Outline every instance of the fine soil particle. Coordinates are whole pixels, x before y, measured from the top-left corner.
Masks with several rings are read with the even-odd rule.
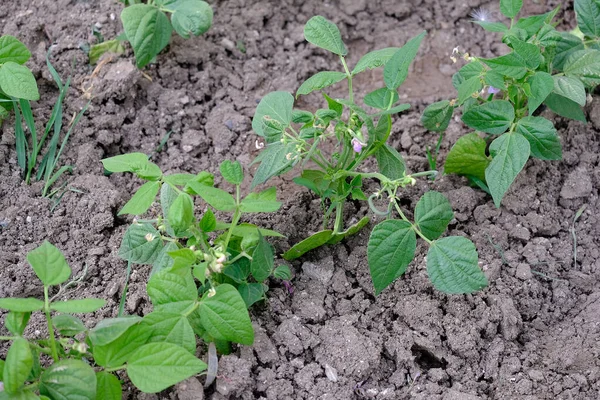
[[[449,197],[456,214],[449,233],[473,238],[483,267],[491,286],[474,295],[450,296],[434,290],[427,277],[422,245],[405,276],[375,298],[365,255],[370,226],[343,243],[316,250],[291,265],[293,292],[273,281],[266,302],[252,309],[257,343],[220,358],[217,383],[204,391],[196,377],[157,395],[141,394],[127,383],[123,398],[152,399],[406,399],[441,400],[510,399],[598,399],[600,390],[600,286],[599,209],[600,97],[585,108],[591,123],[572,122],[547,114],[556,122],[564,149],[563,162],[530,160],[497,210],[487,195],[467,186],[462,178],[441,175],[435,182],[422,180],[404,192],[403,204],[410,213],[420,195],[433,188]],[[303,41],[302,26],[313,15],[320,14],[336,22],[349,49],[350,65],[371,49],[400,45],[423,29],[429,32],[402,92],[414,110],[395,118],[391,142],[405,157],[411,171],[426,169],[425,147],[438,139],[421,126],[419,113],[430,102],[454,96],[450,78],[459,67],[448,59],[454,46],[486,58],[506,51],[495,34],[485,33],[468,19],[473,8],[486,7],[499,17],[497,1],[381,0],[298,1],[226,0],[211,2],[215,12],[214,27],[204,36],[185,41],[174,37],[166,51],[141,73],[133,67],[131,51],[93,70],[81,48],[95,40],[91,28],[95,24],[108,39],[121,32],[118,16],[123,6],[111,0],[12,1],[0,7],[0,33],[18,36],[34,53],[29,65],[38,79],[42,99],[32,105],[41,130],[58,93],[44,63],[47,50],[53,45],[50,58],[62,77],[72,76],[72,88],[65,104],[65,123],[89,101],[89,106],[68,144],[61,163],[74,165],[74,174],[67,178],[64,195],[58,203],[40,197],[41,184],[23,185],[16,162],[13,120],[4,122],[0,144],[0,296],[42,297],[42,289],[26,262],[25,255],[47,238],[64,252],[76,276],[84,277],[76,289],[67,290],[61,298],[101,297],[108,305],[83,321],[91,328],[102,318],[115,316],[125,279],[126,264],[116,256],[129,219],[116,214],[141,182],[128,174],[104,175],[100,159],[128,152],[145,152],[166,172],[216,172],[220,161],[237,158],[251,175],[250,163],[258,154],[250,121],[259,98],[273,90],[295,91],[303,80],[319,71],[338,67],[336,58]],[[291,183],[292,173],[273,180],[284,206],[278,213],[252,220],[288,236],[274,242],[279,253],[321,227],[319,200]],[[133,266],[125,311],[142,315],[152,310],[144,290],[149,267]],[[561,27],[569,28],[574,19],[572,1],[525,1],[524,14],[543,13],[560,4]],[[359,75],[356,84],[359,97],[381,86],[380,69]],[[440,164],[452,144],[467,131],[458,119],[452,122],[443,140]],[[318,93],[299,99],[299,107],[313,110],[323,105]],[[45,323],[34,315],[26,336],[43,337]],[[361,216],[370,213],[364,205],[348,204],[347,216]],[[344,96],[346,88],[336,85],[332,95]],[[586,210],[574,224],[575,213],[586,204]],[[0,357],[4,357],[8,346],[1,344]]]

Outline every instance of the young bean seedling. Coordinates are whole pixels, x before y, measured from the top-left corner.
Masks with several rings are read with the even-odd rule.
[[[0,336],[0,340],[12,342],[5,359],[0,361],[0,378],[4,391],[0,390],[0,400],[17,399],[91,399],[118,400],[122,398],[121,382],[115,373],[125,372],[133,384],[142,392],[155,393],[206,370],[206,364],[195,356],[196,342],[192,324],[196,324],[197,318],[172,312],[177,296],[189,298],[190,310],[212,309],[228,292],[224,291],[211,297],[199,299],[194,287],[176,285],[180,282],[175,278],[149,294],[156,310],[143,317],[132,316],[100,320],[93,329],[88,329],[82,320],[71,314],[93,313],[105,305],[105,300],[91,298],[76,300],[52,301],[49,295],[52,288],[67,281],[72,271],[60,251],[47,241],[27,255],[27,259],[44,288],[44,299],[30,298],[0,298],[0,308],[8,310],[3,326],[10,332],[10,336]],[[33,312],[43,312],[47,322],[48,336],[43,339],[28,339],[23,335]],[[242,318],[237,324],[249,323]]]
[[[266,146],[254,162],[260,162],[252,183],[253,188],[299,164],[304,168],[310,161],[316,169],[305,169],[293,180],[298,184],[307,187],[321,198],[324,211],[324,229],[297,244],[283,255],[285,259],[295,259],[310,250],[326,244],[334,244],[355,233],[368,224],[369,218],[365,217],[345,230],[343,212],[346,199],[367,201],[375,213],[387,219],[374,227],[368,246],[368,261],[376,293],[380,292],[405,272],[415,253],[417,235],[430,245],[427,261],[429,277],[436,288],[449,293],[466,293],[481,289],[488,284],[477,264],[477,252],[471,241],[462,237],[440,238],[454,215],[447,199],[438,192],[427,192],[417,204],[414,223],[406,217],[399,204],[398,191],[407,185],[415,184],[415,177],[433,175],[435,171],[407,175],[402,156],[387,143],[392,127],[391,116],[408,109],[409,104],[399,104],[398,89],[408,76],[410,64],[416,56],[425,31],[411,39],[401,48],[387,48],[367,53],[351,71],[346,61],[347,50],[337,26],[323,17],[315,16],[308,21],[304,29],[306,41],[338,55],[344,71],[322,71],[307,79],[298,90],[295,96],[304,95],[347,80],[349,90],[347,99],[334,99],[324,94],[328,107],[311,112],[293,109],[294,97],[288,92],[273,92],[265,96],[258,105],[252,124],[254,131],[265,140]],[[361,72],[383,66],[384,87],[367,94],[362,101],[376,111],[370,112],[356,103],[353,88],[353,78]],[[367,178],[379,180],[380,189],[367,197],[362,190],[362,181]],[[377,161],[378,172],[361,172],[362,164],[371,157]],[[382,211],[375,207],[375,201],[385,195],[388,206]],[[331,215],[335,215],[332,229],[328,229],[328,222]],[[396,212],[400,219],[391,218]]]
[[[455,109],[462,107],[462,121],[469,127],[485,134],[483,138],[476,132],[459,138],[446,158],[445,172],[464,175],[472,182],[490,193],[496,206],[500,206],[503,197],[530,157],[546,160],[559,160],[563,157],[561,143],[552,121],[538,115],[543,104],[560,116],[586,122],[582,108],[586,103],[586,91],[600,84],[600,2],[593,0],[575,0],[575,8],[579,28],[574,33],[558,32],[553,21],[559,9],[540,15],[517,19],[523,0],[500,0],[500,12],[510,20],[510,25],[486,20],[473,21],[486,30],[503,34],[502,41],[511,51],[503,56],[488,59],[474,56],[456,49],[451,56],[455,62],[459,57],[469,62],[453,76],[453,83],[458,92],[458,97],[450,101],[446,100],[432,104],[424,111],[422,122],[427,129],[443,133],[447,128]]]
[[[128,41],[133,48],[137,67],[141,69],[149,63],[168,45],[173,30],[180,36],[186,39],[204,34],[212,25],[213,11],[209,4],[201,0],[148,0],[144,2],[140,0],[120,0],[126,7],[121,14],[121,19],[125,33],[112,40],[102,42],[92,46],[89,53],[90,63],[94,64],[104,52],[112,52],[119,53],[123,52],[123,42]],[[171,16],[170,21],[167,14]]]
[[[245,177],[240,162],[224,161],[220,167],[221,176],[235,188],[235,196],[214,186],[214,176],[206,172],[195,174],[165,174],[142,153],[132,153],[102,160],[105,170],[113,172],[130,172],[147,181],[124,206],[120,214],[142,215],[148,211],[158,195],[162,212],[153,220],[135,220],[125,234],[118,254],[131,263],[153,265],[147,291],[154,305],[162,312],[189,317],[193,330],[207,342],[215,342],[222,352],[227,352],[228,341],[251,345],[254,335],[247,308],[264,297],[268,287],[264,282],[271,276],[285,280],[290,280],[289,266],[274,267],[274,251],[264,236],[281,236],[278,232],[240,222],[244,213],[275,212],[282,204],[276,200],[275,187],[256,193],[251,193],[242,198],[240,186]],[[200,197],[209,207],[198,220],[194,212],[194,196]],[[218,221],[211,208],[222,213],[232,213],[231,222]]]

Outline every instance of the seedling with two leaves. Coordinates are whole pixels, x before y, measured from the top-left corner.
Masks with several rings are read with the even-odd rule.
[[[415,253],[417,235],[430,244],[428,261],[429,277],[438,289],[451,293],[468,293],[482,288],[488,284],[477,264],[477,253],[473,244],[467,239],[460,237],[439,238],[445,230],[453,215],[450,205],[443,195],[430,191],[419,201],[414,224],[402,212],[397,196],[400,189],[416,182],[414,177],[434,175],[435,171],[407,174],[402,156],[387,143],[392,127],[391,116],[408,109],[409,105],[399,103],[398,89],[408,76],[410,64],[416,56],[425,31],[411,39],[401,48],[387,48],[371,52],[362,57],[351,72],[346,62],[347,50],[337,26],[323,17],[315,16],[308,21],[304,29],[306,41],[338,55],[344,71],[322,71],[307,79],[297,91],[296,97],[320,90],[342,81],[347,81],[349,90],[348,99],[334,99],[324,94],[328,107],[312,112],[294,109],[294,97],[289,93],[280,91],[269,93],[259,103],[252,122],[253,129],[267,144],[255,161],[260,163],[252,183],[254,187],[288,171],[299,164],[304,168],[300,176],[293,179],[297,184],[307,187],[321,198],[324,215],[323,229],[292,247],[283,257],[290,260],[322,245],[338,243],[346,237],[356,233],[370,222],[367,216],[345,230],[343,210],[346,199],[368,201],[375,213],[387,218],[375,227],[368,244],[368,260],[376,292],[380,292],[405,272]],[[362,101],[376,111],[371,112],[356,103],[353,88],[353,78],[361,72],[383,66],[384,86],[366,95]],[[366,196],[362,190],[362,179],[377,179],[382,187],[371,196]],[[378,166],[378,172],[370,173],[361,171],[364,161],[374,157]],[[389,206],[382,212],[374,204],[382,195],[386,197]],[[332,229],[328,228],[331,215],[335,215]],[[305,169],[308,162],[314,163],[315,169]],[[397,212],[401,219],[392,219],[393,212]]]
[[[586,91],[600,84],[600,3],[595,0],[575,0],[575,7],[580,35],[557,31],[553,22],[558,10],[523,18],[517,18],[523,4],[522,0],[500,0],[500,9],[503,15],[510,19],[510,27],[501,22],[473,21],[489,31],[503,33],[502,41],[511,51],[503,56],[487,59],[461,53],[456,48],[453,57],[455,61],[459,56],[469,62],[453,76],[453,83],[458,92],[458,98],[434,103],[425,110],[422,119],[424,126],[430,130],[444,133],[456,108],[462,108],[462,121],[469,127],[485,134],[483,138],[477,133],[471,133],[459,139],[448,154],[444,172],[464,175],[473,183],[490,193],[496,206],[500,206],[503,197],[530,157],[546,160],[561,160],[562,147],[553,122],[538,115],[543,104],[560,116],[586,122],[582,108],[586,103]]]

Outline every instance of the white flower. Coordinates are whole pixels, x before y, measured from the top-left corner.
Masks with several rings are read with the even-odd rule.
[[[474,21],[485,22],[492,22],[493,20],[492,13],[488,10],[484,8],[481,7],[476,9],[471,12],[470,16]]]

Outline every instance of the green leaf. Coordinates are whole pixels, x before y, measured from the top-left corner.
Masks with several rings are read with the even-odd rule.
[[[429,191],[424,194],[418,202],[415,209],[415,222],[424,236],[431,240],[437,239],[445,232],[450,221],[455,217],[451,206],[447,198],[441,193],[434,191]]]
[[[169,208],[167,218],[169,226],[173,229],[175,236],[185,235],[187,231],[195,222],[194,213],[194,204],[192,198],[186,193],[180,193]],[[214,188],[206,186],[205,189],[214,189]]]
[[[16,38],[15,36],[5,35],[0,38],[0,65],[9,62],[13,62],[19,64],[23,64],[28,61],[31,56],[31,54],[25,45]]]
[[[468,79],[461,83],[458,88],[458,106],[462,105],[466,100],[473,97],[474,95],[477,96],[482,89],[483,85],[482,78],[479,76],[475,76]]]
[[[351,73],[353,76],[368,69],[374,69],[385,65],[391,58],[400,48],[394,47],[390,47],[372,51],[362,56],[356,65]]]
[[[197,36],[204,34],[211,27],[213,19],[213,11],[209,4],[204,1],[198,0],[177,0],[169,6],[174,8],[171,20],[174,29],[182,38],[189,39],[192,35]]]
[[[454,107],[448,100],[443,100],[430,105],[425,109],[421,118],[421,122],[426,129],[437,132],[442,132],[446,130],[452,118]]]
[[[83,361],[75,359],[65,359],[53,364],[42,373],[39,388],[40,394],[45,395],[54,400],[96,400],[96,395],[97,382],[95,373],[91,366]]]
[[[465,81],[477,76],[483,76],[486,72],[482,63],[478,61],[472,61],[465,65],[455,74],[454,74],[452,79],[454,87],[458,90],[458,87]]]
[[[500,0],[500,10],[503,15],[509,18],[514,18],[518,14],[521,9],[523,4],[523,0]]]
[[[271,274],[274,267],[274,254],[272,246],[268,242],[260,233],[261,232],[257,230],[259,239],[258,244],[252,254],[251,266],[250,266],[252,275],[257,282],[264,282]]]
[[[520,133],[526,138],[530,145],[531,155],[542,160],[562,160],[562,147],[556,130],[552,122],[542,117],[530,117],[525,117],[518,121],[516,128],[516,132]]]
[[[267,181],[271,178],[280,174],[286,171],[293,165],[295,161],[293,157],[296,155],[296,145],[293,143],[288,143],[284,144],[280,142],[276,142],[267,146],[254,161],[261,163],[255,174],[251,185],[251,189]]]
[[[96,64],[103,55],[107,53],[121,54],[125,52],[125,48],[120,40],[114,39],[95,44],[91,46],[88,54],[89,58],[89,63],[92,65]]]
[[[217,339],[235,342],[246,345],[251,345],[254,341],[254,333],[250,318],[246,309],[246,304],[236,289],[232,286],[228,284],[221,284],[215,288],[215,292],[211,297],[211,293],[206,294],[203,298],[200,304],[200,318],[203,326],[211,336]]]
[[[174,186],[184,186],[189,182],[193,180],[197,177],[197,175],[186,173],[174,173],[176,174],[172,174],[163,176],[163,178],[164,182],[170,184]],[[212,183],[209,185],[212,186]]]
[[[578,79],[573,77],[567,76],[553,76],[553,90],[556,94],[564,97],[580,105],[581,106],[585,106],[586,102],[586,94],[584,84]]]
[[[506,25],[500,22],[478,21],[472,21],[475,23],[479,25],[484,29],[487,31],[492,32],[508,33],[509,29]]]
[[[192,355],[182,347],[169,343],[150,343],[141,347],[130,357],[127,368],[127,373],[133,384],[140,390],[147,393],[157,393],[171,386],[203,371],[207,368],[206,364]]]
[[[118,378],[114,375],[105,371],[101,371],[96,373],[96,378],[97,382],[96,389],[96,398],[106,400],[121,400],[122,396],[122,391],[121,384]]]
[[[500,136],[490,144],[490,153],[493,158],[486,170],[485,177],[496,207],[500,206],[502,198],[511,185],[518,174],[522,170],[530,155],[530,147],[529,143],[525,137],[519,133],[511,133]]]
[[[220,165],[220,172],[224,179],[228,182],[234,185],[238,185],[242,183],[244,179],[244,175],[242,167],[239,161],[235,161],[225,160]]]
[[[164,270],[153,275],[150,279],[147,285],[147,292],[153,305],[156,306],[171,303],[189,301],[194,302],[198,297],[197,289],[190,271],[186,271],[185,276],[179,273],[175,273],[168,270]]]
[[[107,171],[114,172],[133,172],[137,170],[142,169],[148,162],[148,156],[143,153],[129,153],[108,158],[101,160],[104,167]]]
[[[188,248],[182,248],[169,251],[168,255],[173,258],[174,262],[171,269],[172,272],[178,272],[178,270],[187,268],[192,266],[196,261],[196,256],[195,252]]]
[[[309,124],[313,122],[314,120],[314,116],[311,112],[303,110],[294,109],[292,112],[292,122],[294,123],[305,124]]]
[[[469,240],[463,237],[455,236],[451,236],[433,242],[430,246],[427,256],[427,271],[430,279],[435,288],[443,292],[451,294],[456,294],[471,293],[482,289],[488,285],[487,279],[481,270],[478,265],[478,255],[474,244]]]
[[[32,298],[0,298],[0,308],[5,309],[10,311],[22,313],[43,310],[44,308],[44,302],[38,299]]]
[[[234,211],[236,207],[236,202],[232,195],[225,191],[220,189],[204,185],[194,182],[190,182],[188,185],[207,203],[216,210],[221,211]]]
[[[306,95],[314,91],[322,89],[332,85],[341,81],[347,78],[346,74],[342,72],[332,71],[322,71],[312,76],[302,83],[302,84],[298,89],[296,93],[296,98],[300,95]]]
[[[389,90],[395,90],[404,82],[408,75],[409,66],[417,55],[421,42],[426,34],[425,31],[415,37],[409,40],[401,49],[396,52],[386,64],[384,68],[384,81]]]
[[[260,136],[267,137],[263,124],[265,116],[280,123],[283,130],[289,126],[292,119],[292,113],[294,101],[294,97],[289,92],[277,91],[268,94],[262,98],[255,112],[252,122],[252,129]],[[280,137],[274,136],[269,138],[270,143],[278,141]]]
[[[152,330],[142,324],[137,324],[130,327],[109,343],[102,345],[93,345],[93,353],[96,364],[106,368],[115,368],[120,367],[127,362],[132,353],[148,342],[152,334]],[[139,323],[139,318],[136,322]]]
[[[88,298],[89,299],[69,300],[65,301],[53,302],[49,305],[51,309],[59,312],[68,313],[90,313],[98,310],[106,305],[106,301],[102,299]]]
[[[260,233],[264,236],[281,237],[285,237],[285,236],[275,231],[267,229],[259,228],[255,224],[243,223],[238,225],[233,228],[233,236],[243,237],[249,235],[255,234],[257,229],[259,229]],[[216,230],[225,230],[230,228],[230,223],[217,222]]]
[[[84,324],[80,319],[70,315],[66,314],[59,314],[52,317],[52,321],[54,328],[58,331],[61,336],[71,337],[83,332],[87,330]]]
[[[0,400],[52,400],[44,396],[39,397],[31,391],[23,389],[11,394],[6,391],[0,391]]]
[[[557,94],[552,93],[545,99],[545,104],[554,112],[559,115],[564,117],[569,118],[580,121],[585,123],[586,119],[585,115],[582,109],[578,104],[571,100]]]
[[[343,105],[330,97],[325,93],[322,93],[328,104],[328,108],[334,111],[338,114],[339,118],[342,114],[343,110]]]
[[[585,48],[584,44],[581,38],[567,32],[559,32],[560,38],[557,43],[554,57],[553,62],[553,68],[560,71],[564,70],[564,66],[567,60],[572,54]]]
[[[199,173],[195,176],[195,177],[187,182],[184,188],[184,191],[190,194],[197,194],[197,193],[190,189],[189,184],[192,182],[198,183],[198,184],[206,186],[214,186],[214,176],[207,172],[203,171]]]
[[[206,233],[208,233],[213,232],[216,228],[216,219],[214,214],[211,209],[207,209],[202,218],[200,221],[199,226],[202,231]]]
[[[405,173],[405,164],[402,157],[394,148],[387,144],[378,148],[375,154],[379,169],[380,172],[387,177],[393,180],[402,178]]]
[[[40,246],[27,254],[27,259],[29,263],[42,283],[47,286],[58,285],[66,281],[71,274],[71,270],[60,250],[47,241],[45,240]]]
[[[245,303],[248,308],[257,302],[265,298],[265,292],[266,286],[261,283],[242,283],[237,288],[241,296]]]
[[[6,95],[21,99],[36,101],[40,98],[35,78],[29,68],[12,61],[8,61],[0,66],[0,88]]]
[[[545,72],[537,71],[529,80],[531,94],[528,94],[528,108],[530,116],[542,104],[554,88],[555,84],[554,80],[551,75]]]
[[[321,16],[313,16],[306,24],[304,28],[304,36],[307,41],[319,47],[341,56],[345,56],[347,53],[346,47],[342,41],[340,32],[337,26],[332,22]]]
[[[273,277],[279,279],[289,281],[291,278],[291,271],[288,265],[280,265],[275,269],[273,273]]]
[[[119,252],[119,257],[125,260],[138,264],[152,264],[156,259],[162,248],[162,242],[160,233],[151,225],[147,223],[138,223],[134,222],[127,230],[123,238]]]
[[[525,42],[515,38],[510,38],[510,44],[513,49],[516,56],[520,58],[522,64],[530,70],[534,70],[538,68],[543,59],[541,55],[540,49],[536,45],[529,43]]]
[[[445,173],[455,173],[461,175],[467,175],[474,176],[483,181],[485,178],[485,170],[491,161],[486,155],[486,142],[478,134],[473,132],[458,139],[448,154],[444,168]]]
[[[136,60],[136,64],[139,69],[143,68],[167,46],[171,37],[172,27],[166,15],[156,7],[144,4],[134,4],[123,9],[121,16],[121,20],[127,37],[133,48]]]
[[[327,243],[331,239],[333,231],[329,230],[323,230],[325,231],[320,231],[312,235],[298,243],[291,248],[282,255],[283,259],[290,261],[298,258],[307,252],[314,249],[319,247]]]
[[[152,264],[153,267],[151,272],[151,276],[158,272],[162,270],[171,268],[174,264],[174,260],[168,253],[179,249],[176,243],[168,241],[162,248],[158,253],[155,259]]]
[[[108,344],[119,338],[122,335],[132,326],[140,322],[142,318],[137,316],[126,316],[128,317],[111,318],[102,320],[92,329],[90,331],[88,336],[91,342],[95,346],[103,346]]]
[[[493,71],[502,75],[516,79],[522,79],[527,73],[527,69],[523,63],[523,59],[513,52],[506,55],[490,59],[482,59],[483,62],[490,67]]]
[[[516,28],[525,30],[530,37],[538,33],[542,27],[550,23],[560,9],[557,7],[551,11],[544,14],[538,15],[534,15],[527,17],[519,19],[515,24]],[[540,35],[538,34],[538,40]]]
[[[20,337],[14,338],[14,340],[7,353],[3,373],[3,379],[4,389],[8,394],[16,393],[24,384],[33,366],[33,357],[28,341]]]
[[[282,203],[276,200],[276,187],[272,187],[258,193],[250,193],[247,197],[243,199],[240,205],[241,211],[246,213],[263,212],[273,212],[279,210]]]
[[[5,328],[13,334],[18,336],[22,336],[25,329],[26,328],[32,312],[18,312],[10,311],[7,315],[5,319]],[[2,380],[0,375],[0,381]],[[2,369],[0,367],[0,372]]]
[[[491,134],[498,135],[506,132],[514,120],[515,116],[513,105],[509,102],[505,100],[495,100],[472,108],[463,115],[462,120],[466,125],[474,129]]]
[[[375,294],[377,295],[405,272],[408,265],[414,257],[416,246],[416,235],[411,224],[405,221],[395,220],[386,220],[376,225],[371,233],[368,244],[367,253],[368,262],[372,280],[375,288]]]
[[[491,71],[486,71],[486,72],[483,78],[486,84],[498,89],[503,90],[505,90],[505,85],[504,76],[498,73]]]
[[[196,338],[192,328],[186,316],[179,314],[175,314],[166,312],[154,311],[144,317],[142,324],[152,331],[152,333],[149,339],[149,343],[170,343],[178,345],[187,350],[190,354],[194,355],[196,351]]]
[[[600,3],[595,0],[574,0],[574,7],[577,18],[577,25],[583,34],[589,37],[595,38],[600,37]]]
[[[394,90],[390,90],[386,88],[381,88],[367,94],[364,99],[364,103],[372,107],[382,110],[386,110],[393,104],[397,102],[399,98],[398,93]]]
[[[391,115],[402,112],[409,109],[410,108],[410,104],[404,103],[397,106],[391,108],[387,110],[381,111],[372,115],[372,117],[376,117],[380,116]]]
[[[567,59],[564,66],[564,71],[565,75],[575,77],[581,80],[583,84],[589,87],[600,85],[600,50],[585,49],[587,50],[583,50],[577,51],[570,55]]]
[[[127,214],[136,215],[140,215],[146,212],[150,207],[154,201],[161,185],[159,181],[149,181],[142,185],[125,205],[118,214],[119,215]]]

